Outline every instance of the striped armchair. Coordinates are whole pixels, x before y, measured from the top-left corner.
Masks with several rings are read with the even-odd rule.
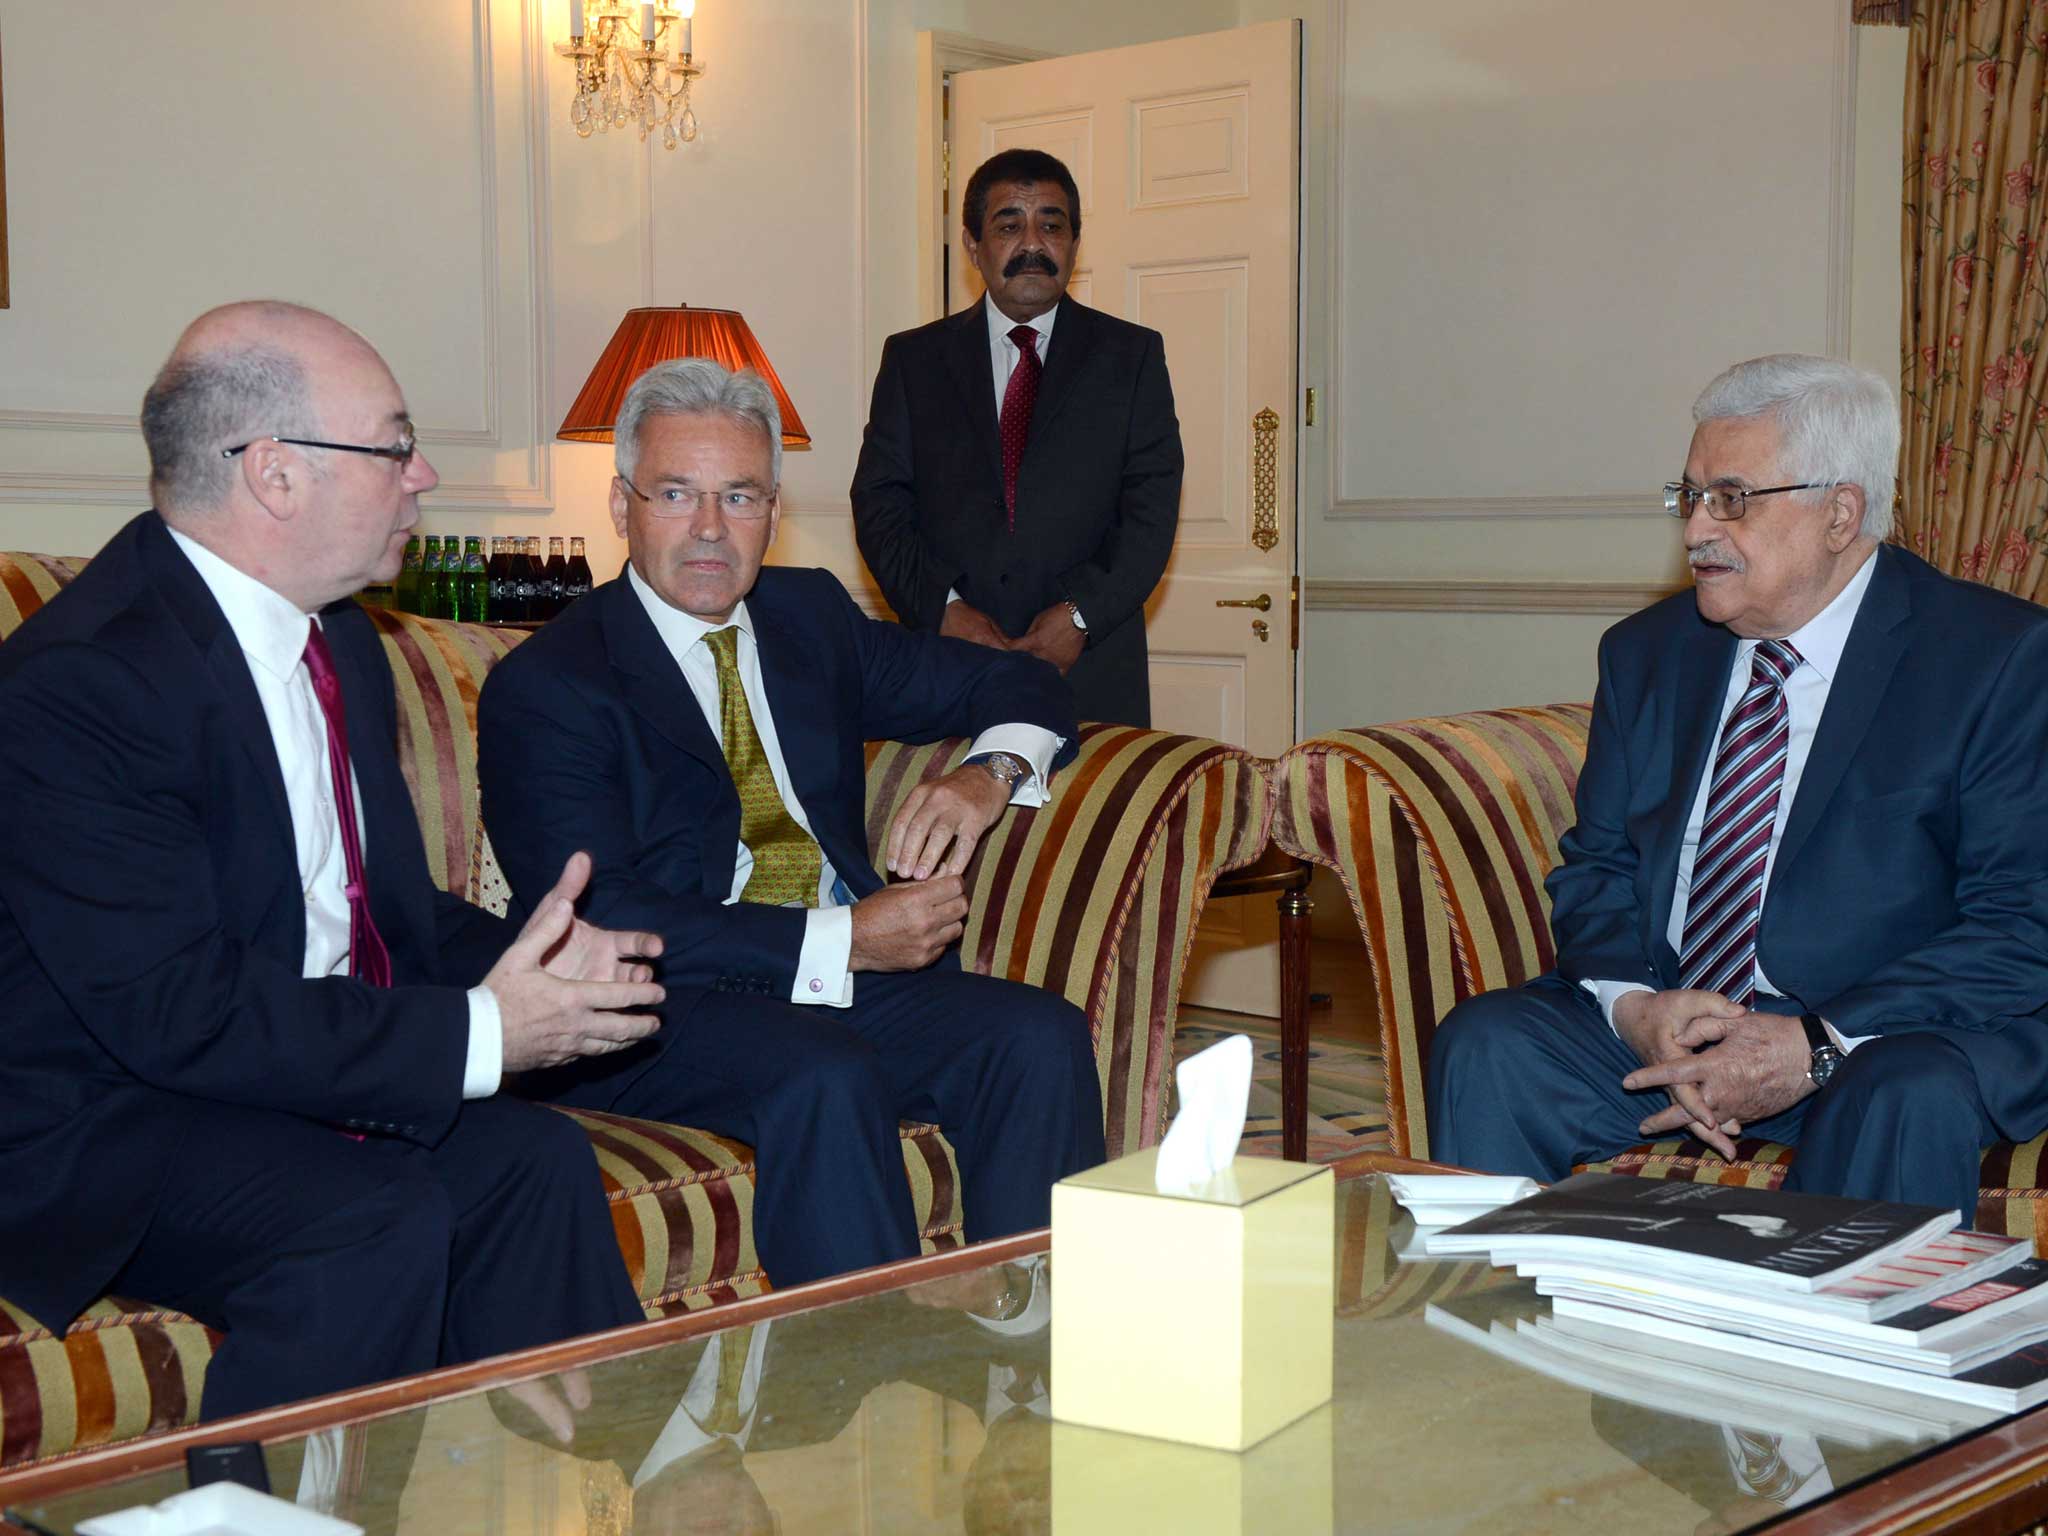
[[[1555,960],[1544,879],[1558,858],[1558,838],[1574,821],[1573,797],[1586,743],[1590,706],[1562,704],[1479,712],[1328,733],[1294,745],[1275,765],[1272,837],[1284,850],[1335,870],[1347,891],[1372,966],[1386,1066],[1393,1151],[1416,1159],[1429,1156],[1423,1084],[1432,1033],[1452,1005],[1479,992],[1516,985],[1551,968]],[[1690,1138],[1637,1146],[1596,1167],[1622,1173],[1774,1188],[1783,1179],[1792,1149],[1747,1137],[1732,1164]],[[1977,1226],[2030,1238],[2048,1256],[2042,1136],[2020,1147],[2001,1143],[1983,1154]]]
[[[1216,875],[1254,860],[1265,846],[1265,766],[1239,749],[1169,734],[1103,725],[1084,727],[1078,760],[1059,775],[1049,806],[1009,814],[975,854],[963,958],[973,969],[1055,989],[1084,1009],[1096,1035],[1110,1157],[1156,1142],[1164,1128],[1173,1023],[1192,932]],[[61,1337],[0,1298],[0,1468],[192,1421],[215,1337],[200,1324],[137,1299],[104,1298]],[[768,1289],[752,1239],[753,1154],[746,1145],[694,1129],[578,1111],[602,1170],[618,1239],[649,1318],[718,1304]],[[373,611],[395,676],[401,765],[412,790],[434,878],[489,909],[503,911],[509,894],[477,812],[475,703],[486,673],[522,633]],[[937,1126],[904,1125],[902,1148],[927,1252],[958,1246],[962,1227],[955,1156]],[[960,739],[920,747],[878,742],[868,746],[868,830],[873,850],[909,788],[952,767],[968,744]],[[79,559],[0,553],[0,642],[84,565]]]

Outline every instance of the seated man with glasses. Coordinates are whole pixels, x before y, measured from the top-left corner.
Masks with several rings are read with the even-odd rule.
[[[437,472],[415,446],[400,386],[368,341],[325,315],[282,303],[241,303],[207,313],[188,327],[144,397],[141,418],[155,506],[120,529],[83,571],[0,647],[0,801],[11,821],[0,864],[0,1292],[57,1332],[107,1292],[182,1310],[226,1334],[205,1372],[202,1416],[221,1417],[642,1320],[587,1137],[568,1119],[499,1092],[501,1076],[619,1047],[653,1031],[655,937],[598,931],[572,918],[589,860],[564,855],[523,929],[435,887],[397,752],[393,680],[379,636],[353,594],[391,576]]]
[[[1783,354],[1734,365],[1700,395],[1684,477],[1665,488],[1665,508],[1679,519],[1695,587],[1619,623],[1605,637],[1577,816],[1547,883],[1557,959],[1552,974],[1459,1004],[1437,1029],[1428,1068],[1430,1154],[1466,1167],[1552,1179],[1646,1137],[1686,1131],[1731,1158],[1740,1133],[1797,1145],[1786,1188],[1951,1206],[1975,1221],[1980,1148],[2048,1128],[2048,812],[2040,782],[2048,757],[2048,613],[2023,601],[1945,576],[1889,544],[1899,419],[1887,384],[1833,359]]]
[[[868,619],[828,571],[762,565],[779,523],[780,419],[774,395],[758,376],[693,358],[657,365],[631,387],[616,423],[611,513],[630,554],[625,573],[574,605],[495,667],[478,706],[483,810],[516,898],[530,903],[546,892],[550,862],[585,849],[598,861],[585,915],[662,935],[663,1029],[621,1053],[529,1077],[522,1090],[561,1104],[691,1124],[755,1145],[754,1231],[763,1266],[778,1287],[916,1255],[920,1240],[897,1131],[902,1118],[937,1120],[959,1154],[967,1237],[977,1241],[1046,1223],[1052,1182],[1103,1158],[1100,1090],[1085,1016],[1055,994],[962,970],[954,949],[967,908],[961,875],[979,840],[1009,804],[1042,805],[1050,771],[1073,755],[1077,731],[1064,682],[1045,661]],[[885,840],[892,885],[868,861],[863,743],[974,736],[966,765],[913,790]]]

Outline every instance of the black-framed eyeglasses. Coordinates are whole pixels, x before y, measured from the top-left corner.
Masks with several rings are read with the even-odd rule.
[[[1719,481],[1701,488],[1684,481],[1668,483],[1663,487],[1665,512],[1680,519],[1692,517],[1703,501],[1711,518],[1718,521],[1738,520],[1744,516],[1748,499],[1755,497],[1831,487],[1835,482],[1811,482],[1767,488],[1747,489],[1732,481]]]
[[[747,486],[700,490],[682,485],[663,485],[652,496],[642,491],[624,476],[619,476],[620,483],[642,500],[647,502],[655,515],[666,518],[689,515],[708,497],[713,497],[724,516],[739,520],[754,520],[766,516],[775,499],[774,493]]]
[[[267,441],[312,448],[366,454],[391,460],[402,466],[410,462],[418,449],[414,425],[408,420],[403,425],[397,442],[387,446],[372,446],[272,436],[221,450],[221,456],[227,460],[243,453],[256,442]]]

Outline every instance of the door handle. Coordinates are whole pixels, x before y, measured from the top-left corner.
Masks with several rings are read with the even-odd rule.
[[[1229,608],[1249,608],[1264,612],[1269,611],[1272,605],[1272,600],[1269,594],[1263,592],[1253,599],[1223,600],[1216,600],[1215,606]]]

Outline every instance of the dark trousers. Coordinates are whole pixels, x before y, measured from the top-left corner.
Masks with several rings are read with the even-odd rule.
[[[209,1420],[644,1320],[613,1232],[599,1171],[587,1138],[566,1115],[503,1097],[470,1102],[439,1147],[377,1137],[359,1141],[327,1126],[282,1113],[176,1100],[167,1111],[190,1119],[173,1172],[144,1237],[108,1289],[186,1311],[226,1335],[207,1368],[201,1414]]]
[[[771,1281],[782,1287],[917,1255],[920,1240],[897,1127],[902,1119],[937,1121],[958,1154],[967,1240],[979,1241],[1047,1224],[1052,1183],[1104,1159],[1100,1088],[1086,1016],[1063,998],[1033,987],[942,966],[915,973],[860,973],[851,1008],[808,1007],[760,997],[708,992],[640,1047],[527,1080],[521,1088],[555,1102],[694,1126],[750,1143],[757,1153],[753,1216],[757,1251]]]
[[[1619,1080],[1642,1063],[1612,1032],[1591,993],[1554,975],[1486,994],[1459,1004],[1440,1024],[1430,1045],[1426,1107],[1432,1157],[1475,1170],[1556,1180],[1578,1163],[1606,1158],[1642,1140],[1638,1122],[1670,1103],[1663,1090],[1627,1093]],[[1854,1049],[1825,1087],[1743,1132],[1798,1147],[1785,1189],[1957,1208],[1967,1226],[1975,1223],[1980,1149],[1998,1139],[1978,1094],[1971,1068],[1955,1041],[1937,1030],[1880,1036]]]

